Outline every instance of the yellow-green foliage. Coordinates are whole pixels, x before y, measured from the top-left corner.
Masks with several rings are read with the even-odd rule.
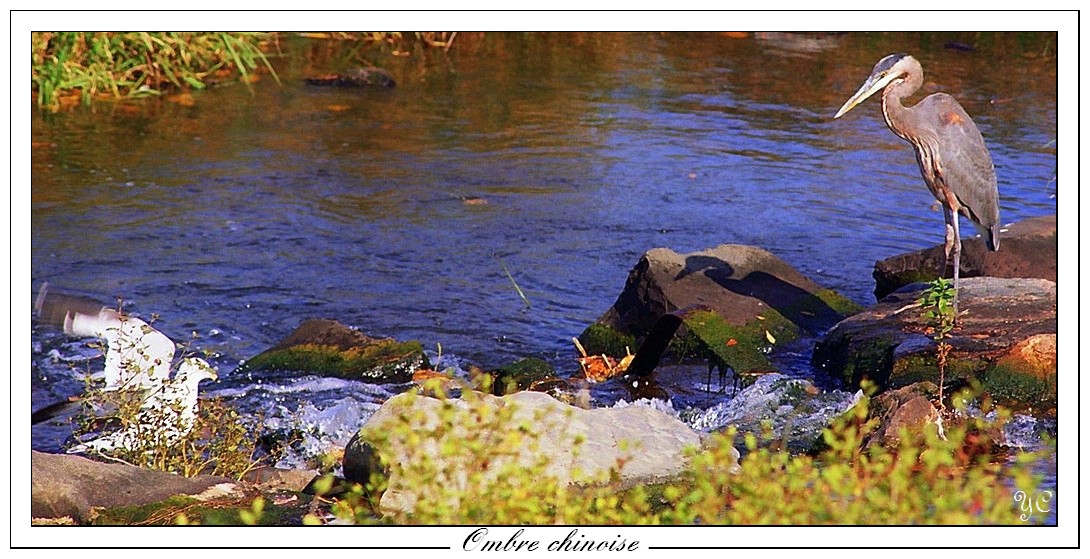
[[[426,418],[407,412],[379,433],[368,433],[381,454],[393,444],[424,450],[426,440],[443,441],[436,453],[416,452],[408,463],[386,465],[402,477],[403,486],[414,488],[420,495],[411,513],[391,513],[380,521],[398,524],[772,524],[1021,524],[1010,480],[1029,493],[1036,482],[1027,470],[1032,454],[1000,469],[1001,458],[981,450],[972,437],[984,427],[972,424],[946,428],[944,441],[933,428],[923,437],[902,436],[899,447],[863,449],[865,436],[875,425],[867,420],[867,402],[863,401],[825,433],[826,450],[816,456],[797,456],[761,445],[752,433],[742,437],[748,452],[737,470],[731,449],[737,434],[732,430],[714,435],[703,450],[693,450],[689,469],[676,480],[662,485],[626,487],[619,480],[620,463],[607,479],[573,485],[560,484],[543,461],[515,459],[537,443],[528,426],[513,431],[509,428],[515,412],[510,406],[497,410],[481,404],[469,393],[464,405],[443,405],[439,423],[422,430]],[[340,519],[377,523],[373,505],[385,487],[385,479],[376,475],[371,485],[339,500],[332,510]],[[460,425],[474,426],[462,440],[448,436]],[[499,474],[485,472],[498,461]]]
[[[898,448],[888,449],[876,446],[863,450],[862,443],[866,434],[875,427],[875,420],[867,421],[867,403],[857,406],[823,434],[827,449],[818,456],[792,456],[784,452],[761,447],[752,433],[744,437],[747,454],[737,475],[725,475],[723,465],[730,458],[719,451],[699,453],[693,459],[689,483],[669,487],[665,497],[674,505],[665,511],[664,520],[677,523],[752,524],[876,524],[881,525],[924,524],[1022,524],[1010,484],[1013,478],[1029,493],[1034,483],[1022,461],[1004,474],[998,456],[980,452],[974,437],[987,426],[972,420],[965,425],[946,429],[944,441],[932,425],[921,437],[903,433]]]
[[[79,436],[95,431],[104,422],[117,424],[108,430],[127,429],[135,433],[132,444],[97,454],[106,459],[146,468],[170,472],[189,477],[201,474],[215,474],[239,479],[259,464],[255,458],[256,444],[248,426],[236,411],[220,399],[202,400],[191,429],[186,429],[177,414],[164,413],[161,420],[148,421],[147,412],[141,415],[140,404],[141,400],[139,391],[113,391],[89,390],[85,399],[75,435]],[[188,432],[178,440],[170,440],[162,434],[168,431]],[[113,409],[105,418],[94,410]]]

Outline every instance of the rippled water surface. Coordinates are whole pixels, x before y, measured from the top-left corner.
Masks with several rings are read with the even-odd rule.
[[[570,340],[611,306],[641,253],[658,246],[688,252],[733,242],[767,248],[818,282],[865,304],[873,302],[871,269],[876,260],[942,242],[942,216],[918,174],[911,148],[885,128],[876,98],[834,122],[830,116],[857,89],[878,59],[891,52],[909,52],[923,62],[926,92],[947,91],[959,99],[983,132],[997,168],[1003,223],[1056,212],[1056,67],[1049,37],[1036,35],[872,34],[731,37],[683,34],[516,35],[464,36],[448,54],[437,50],[400,58],[359,45],[287,40],[276,65],[282,84],[267,77],[252,87],[228,86],[174,98],[33,117],[32,283],[46,282],[110,301],[122,296],[131,312],[159,316],[157,326],[178,341],[197,333],[194,347],[215,353],[223,393],[242,398],[264,394],[291,412],[356,395],[370,407],[388,395],[386,389],[338,386],[276,392],[230,374],[239,362],[277,342],[308,317],[331,317],[375,335],[418,340],[466,362],[492,368],[524,356],[544,357],[566,374],[577,368]],[[35,406],[79,389],[58,358],[79,359],[84,347],[46,330],[34,329]],[[338,71],[363,62],[388,67],[399,84],[394,89],[330,89],[305,85],[301,77]],[[777,356],[789,374],[807,375],[805,353]],[[57,446],[57,434],[35,431],[35,446]],[[944,48],[949,41],[976,43],[976,52]],[[291,379],[270,379],[265,385],[291,386]],[[526,307],[511,279],[531,302]]]

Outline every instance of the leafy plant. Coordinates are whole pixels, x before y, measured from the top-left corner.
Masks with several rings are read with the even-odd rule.
[[[953,304],[955,294],[952,282],[941,277],[928,284],[928,288],[922,294],[920,302],[925,310],[930,336],[937,344],[937,363],[939,371],[939,405],[945,410],[944,397],[944,384],[947,361],[951,347],[949,342],[955,323],[956,316]]]

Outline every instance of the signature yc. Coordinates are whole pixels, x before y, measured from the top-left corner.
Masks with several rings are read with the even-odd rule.
[[[1053,497],[1053,492],[1046,490],[1034,494],[1032,498],[1023,491],[1017,491],[1013,496],[1014,501],[1018,504],[1021,511],[1020,520],[1027,522],[1033,517],[1035,513],[1046,513],[1050,512],[1049,504]]]

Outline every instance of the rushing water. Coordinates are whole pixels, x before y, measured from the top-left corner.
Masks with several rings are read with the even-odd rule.
[[[911,148],[887,130],[874,99],[834,122],[830,116],[857,89],[878,59],[891,52],[910,52],[924,64],[926,93],[943,90],[959,98],[984,134],[997,168],[1003,223],[1056,212],[1056,64],[1049,35],[907,34],[788,35],[592,34],[464,36],[446,55],[438,49],[401,58],[359,45],[287,40],[276,63],[282,84],[267,77],[250,89],[236,85],[160,100],[32,117],[32,280],[110,300],[120,296],[138,316],[158,315],[157,328],[213,355],[223,380],[211,390],[247,402],[275,401],[273,416],[356,422],[397,389],[309,378],[236,378],[230,373],[243,360],[277,342],[308,317],[331,317],[375,335],[440,344],[452,362],[494,367],[524,356],[544,357],[566,375],[577,368],[570,339],[611,306],[641,253],[658,246],[688,252],[733,242],[767,248],[818,282],[865,304],[873,301],[872,265],[878,259],[942,242],[942,215],[921,181]],[[33,406],[76,393],[92,356],[83,344],[35,327]],[[394,89],[332,89],[305,85],[301,78],[365,63],[389,67],[398,83]],[[806,351],[773,356],[790,375],[809,376]],[[54,450],[64,438],[63,426],[35,428],[34,447]],[[706,409],[723,400],[693,395],[680,406]],[[951,40],[978,44],[974,53],[944,47]],[[527,294],[525,306],[511,280]]]

